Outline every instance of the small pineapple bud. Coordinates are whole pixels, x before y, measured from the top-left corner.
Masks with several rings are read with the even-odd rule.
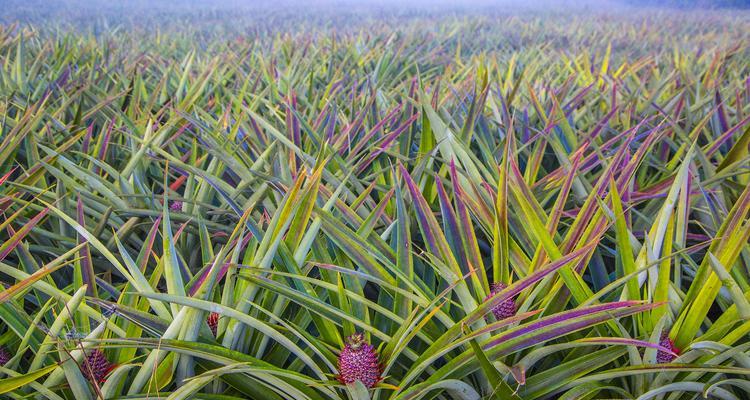
[[[660,346],[668,349],[674,353],[679,355],[679,349],[676,348],[673,341],[669,337],[668,333],[664,332],[661,336],[659,343]],[[671,362],[677,357],[673,354],[669,353],[662,350],[658,350],[656,359],[658,364],[669,363]]]
[[[177,212],[182,211],[182,207],[183,203],[180,201],[172,201],[170,205],[170,210],[173,211]]]
[[[516,305],[514,300],[510,298],[493,307],[492,312],[498,321],[507,318],[514,316],[516,313]],[[491,291],[489,296],[485,300],[485,301],[505,289],[507,285],[501,282],[497,282],[492,285]]]
[[[83,374],[91,383],[95,382],[99,383],[104,381],[104,379],[114,366],[107,359],[104,353],[97,349],[93,349],[86,357],[80,367]]]
[[[4,366],[6,364],[12,359],[12,355],[6,348],[2,347],[0,347],[0,366]]]
[[[211,312],[208,316],[206,320],[207,323],[210,329],[214,336],[217,336],[218,329],[219,315],[219,314],[215,312]]]
[[[371,388],[375,386],[380,379],[380,368],[377,354],[373,346],[366,342],[363,333],[355,333],[348,338],[345,346],[342,350],[338,359],[339,373],[339,381],[344,384],[350,384],[359,381],[367,388]]]

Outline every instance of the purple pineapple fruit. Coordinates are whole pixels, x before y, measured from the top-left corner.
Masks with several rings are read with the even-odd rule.
[[[182,207],[183,203],[180,201],[172,201],[170,205],[170,210],[173,211],[177,212],[182,211]]]
[[[107,359],[104,353],[97,349],[93,349],[86,357],[80,368],[84,376],[91,382],[101,383],[107,375],[114,367]]]
[[[514,316],[516,313],[516,305],[513,299],[510,298],[506,300],[493,307],[492,312],[495,317],[498,321],[507,318]],[[485,300],[485,301],[504,290],[507,286],[506,284],[501,282],[497,282],[492,285],[490,294]]]
[[[367,388],[371,388],[375,386],[380,379],[380,367],[377,354],[373,346],[366,342],[363,333],[355,333],[348,338],[345,346],[340,353],[338,360],[339,372],[340,374],[338,378],[341,383],[350,384],[359,381]]]
[[[664,332],[661,336],[659,343],[660,346],[669,349],[672,353],[679,354],[679,349],[675,347],[674,343],[669,337],[668,333]],[[658,363],[662,364],[671,362],[677,357],[673,354],[669,353],[662,350],[658,350],[656,359]]]
[[[4,366],[6,364],[12,359],[12,355],[6,348],[2,347],[0,347],[0,366]]]

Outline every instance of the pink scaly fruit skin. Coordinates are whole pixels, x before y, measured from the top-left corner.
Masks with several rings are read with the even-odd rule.
[[[666,332],[661,335],[659,345],[669,349],[675,354],[679,354],[679,349],[676,348],[673,341],[669,337],[669,336]],[[675,355],[659,350],[657,353],[657,363],[661,364],[668,363],[672,362],[676,357]]]
[[[182,205],[184,204],[180,201],[172,201],[169,208],[170,208],[171,211],[175,211],[178,212],[182,210]]]
[[[218,330],[219,314],[215,312],[211,312],[207,318],[207,323],[214,336],[217,336]]]
[[[97,349],[93,349],[86,357],[86,358],[80,367],[83,374],[89,381],[99,383],[103,382],[107,375],[115,366],[115,365],[109,362],[103,352]]]
[[[8,350],[3,347],[0,347],[0,366],[4,366],[6,364],[11,360],[12,356],[12,355]]]
[[[498,321],[507,318],[511,317],[515,315],[517,310],[515,302],[513,299],[508,299],[495,306],[492,310],[493,314]],[[505,289],[507,285],[501,282],[493,283],[490,294],[485,300],[485,301]]]
[[[359,332],[349,337],[345,346],[338,357],[339,374],[338,378],[341,383],[346,384],[351,384],[360,381],[365,387],[370,388],[374,387],[380,380],[380,368],[378,356],[373,346],[365,342],[364,335]]]

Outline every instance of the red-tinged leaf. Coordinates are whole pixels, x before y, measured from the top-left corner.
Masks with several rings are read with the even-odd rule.
[[[148,234],[145,242],[143,247],[139,253],[138,259],[137,261],[139,269],[143,272],[145,271],[158,233],[161,225],[161,217],[163,216],[159,215],[152,226]]]
[[[17,167],[13,167],[10,171],[1,177],[0,178],[0,185],[3,185],[6,181],[15,171]]]
[[[0,261],[4,260],[7,255],[16,248],[16,247],[47,214],[50,209],[46,208],[38,213],[27,222],[5,242],[0,247]]]

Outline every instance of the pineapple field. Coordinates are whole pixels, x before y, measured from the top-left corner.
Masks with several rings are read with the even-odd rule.
[[[718,8],[661,8],[615,2],[407,2],[168,0],[108,2],[95,0],[0,0],[0,398],[67,400],[111,399],[316,400],[750,399],[750,10]]]

